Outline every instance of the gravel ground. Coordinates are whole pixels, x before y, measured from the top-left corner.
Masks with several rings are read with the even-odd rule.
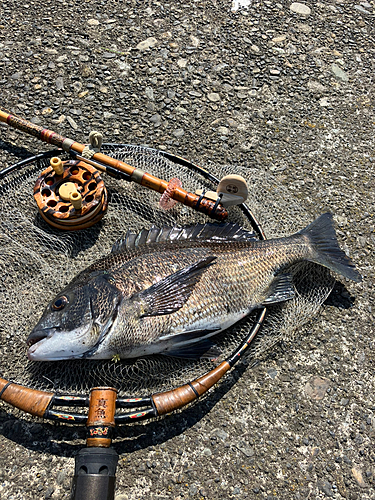
[[[374,138],[375,2],[327,1],[306,3],[301,11],[289,2],[254,1],[247,10],[232,12],[230,2],[215,0],[176,2],[53,1],[44,5],[33,0],[23,4],[8,0],[0,8],[0,106],[84,143],[91,128],[100,128],[107,142],[144,144],[177,153],[208,167],[214,162],[248,165],[274,174],[276,183],[286,186],[312,216],[329,210],[336,214],[341,244],[348,249],[364,278],[362,284],[345,283],[348,293],[338,285],[322,313],[300,341],[277,348],[272,355],[254,369],[235,371],[206,399],[184,411],[157,421],[120,430],[114,446],[119,453],[116,500],[155,499],[324,499],[375,499],[374,298]],[[18,418],[4,403],[0,409],[0,497],[6,499],[68,498],[75,454],[84,444],[84,429]],[[0,158],[2,168],[48,147],[2,125],[0,129]],[[347,296],[346,304],[334,297]]]

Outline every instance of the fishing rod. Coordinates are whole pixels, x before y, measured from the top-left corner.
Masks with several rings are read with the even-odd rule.
[[[0,109],[0,122],[6,123],[11,127],[29,134],[44,142],[55,145],[80,160],[103,172],[107,173],[113,177],[122,178],[163,194],[166,193],[167,197],[183,204],[209,216],[214,219],[221,221],[227,218],[228,214],[227,210],[220,204],[220,199],[214,201],[202,195],[191,193],[186,191],[172,180],[168,181],[160,179],[140,169],[102,153],[96,152],[88,159],[82,156],[86,146],[71,139],[66,138],[55,132],[34,124],[22,118],[15,116]]]

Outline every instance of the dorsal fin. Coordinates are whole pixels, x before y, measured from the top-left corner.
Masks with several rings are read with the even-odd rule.
[[[143,229],[137,234],[128,231],[124,238],[115,243],[112,249],[112,253],[119,253],[126,250],[133,250],[143,245],[161,242],[172,242],[189,240],[194,241],[213,241],[217,242],[224,241],[244,241],[256,239],[256,234],[243,228],[236,223],[222,223],[218,224],[212,223],[198,224],[184,227],[178,226],[169,227],[165,226],[161,228],[153,226],[148,230]]]

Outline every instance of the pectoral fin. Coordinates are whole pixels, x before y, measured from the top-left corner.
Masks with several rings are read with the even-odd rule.
[[[268,290],[267,298],[263,301],[263,305],[281,302],[295,298],[295,292],[293,284],[292,277],[290,274],[282,274],[277,276],[276,276],[274,280]]]
[[[200,279],[204,271],[214,263],[216,256],[210,256],[171,275],[141,292],[136,294],[131,298],[135,301],[141,302],[142,306],[142,312],[141,317],[163,315],[172,313],[180,309],[186,303],[194,289],[195,286]]]

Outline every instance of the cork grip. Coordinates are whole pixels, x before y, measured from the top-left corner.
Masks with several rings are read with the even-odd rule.
[[[152,396],[153,401],[159,415],[164,415],[180,408],[193,401],[203,394],[222,378],[222,377],[230,368],[228,361],[224,361],[216,368],[190,383],[179,387],[173,390],[163,393],[156,394]]]
[[[0,398],[11,405],[31,414],[35,416],[43,417],[48,406],[54,394],[27,388],[17,384],[11,383],[4,379],[0,379]]]

